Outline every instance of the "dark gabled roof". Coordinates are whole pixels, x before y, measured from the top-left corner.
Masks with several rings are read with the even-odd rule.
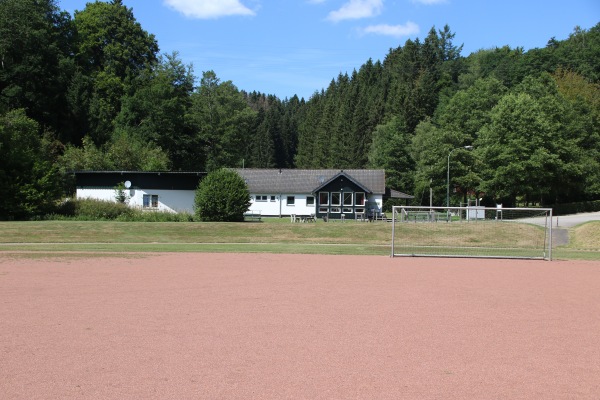
[[[355,184],[356,185],[362,190],[369,193],[373,192],[368,188],[364,186],[359,182],[354,179],[346,173],[343,171],[341,171],[314,189],[313,191],[316,192],[321,190],[332,182],[340,178],[341,177],[345,177]]]
[[[308,193],[312,193],[320,187],[342,173],[367,191],[376,194],[385,194],[385,174],[384,170],[376,170],[354,169],[348,170],[328,169],[235,169],[245,180],[251,193],[265,194],[286,193],[293,194]]]

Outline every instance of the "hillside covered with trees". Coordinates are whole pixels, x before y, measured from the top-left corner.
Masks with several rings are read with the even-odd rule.
[[[56,201],[69,192],[69,170],[178,170],[212,171],[222,167],[286,168],[385,168],[388,187],[415,195],[415,203],[429,202],[429,187],[433,188],[435,204],[445,204],[447,163],[451,152],[452,204],[471,195],[506,204],[552,204],[600,199],[600,23],[588,30],[576,27],[567,39],[550,38],[545,48],[528,50],[505,47],[486,49],[464,56],[449,27],[432,28],[423,39],[409,40],[388,52],[382,61],[367,60],[350,74],[342,73],[308,99],[294,97],[283,99],[257,91],[249,93],[238,90],[232,81],[221,81],[212,70],[198,75],[176,54],[161,54],[155,37],[137,22],[131,9],[118,0],[91,3],[73,16],[61,10],[56,0],[4,0],[0,2],[0,182],[4,193],[0,198],[0,218],[27,218],[49,212]]]

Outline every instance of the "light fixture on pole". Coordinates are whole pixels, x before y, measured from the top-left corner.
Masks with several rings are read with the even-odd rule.
[[[460,149],[472,150],[474,146],[470,145],[459,147],[451,150],[448,155],[447,162],[447,192],[446,205],[449,209],[450,189],[450,158],[453,151]],[[449,213],[449,210],[446,212]]]

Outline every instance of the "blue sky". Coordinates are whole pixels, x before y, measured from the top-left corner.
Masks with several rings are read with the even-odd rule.
[[[306,99],[329,84],[339,74],[359,69],[368,59],[383,60],[391,48],[403,45],[407,39],[424,38],[432,26],[441,30],[446,23],[456,35],[454,41],[456,45],[465,44],[461,55],[466,56],[477,50],[504,46],[529,48],[544,47],[551,37],[561,40],[566,39],[576,25],[588,30],[600,21],[600,0],[505,0],[501,1],[475,0],[123,0],[146,31],[155,35],[162,54],[177,51],[185,64],[192,64],[196,77],[201,77],[203,71],[213,70],[222,81],[231,80],[240,90],[255,91],[276,95],[282,99],[297,95]],[[71,13],[85,8],[86,0],[59,0],[59,7]]]

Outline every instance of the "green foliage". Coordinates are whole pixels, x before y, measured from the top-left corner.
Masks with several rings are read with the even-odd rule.
[[[414,184],[414,161],[410,154],[410,145],[409,136],[406,131],[406,127],[399,118],[395,117],[386,124],[377,126],[374,132],[371,147],[369,154],[369,167],[377,169],[385,169],[386,175],[386,186],[390,188],[405,191],[412,191]]]
[[[189,222],[193,221],[193,216],[188,213],[175,213],[164,211],[149,211],[134,209],[127,206],[127,204],[120,202],[105,201],[93,199],[69,199],[56,206],[52,213],[44,216],[45,220],[72,220],[87,221],[110,220],[122,222]]]
[[[538,104],[530,95],[523,93],[505,96],[494,110],[492,114],[492,122],[482,131],[479,143],[483,149],[482,154],[488,165],[484,178],[484,191],[500,202],[515,204],[518,195],[527,196],[530,200],[539,199],[549,194],[549,188],[548,184],[555,167],[556,159],[546,146],[550,144],[550,127]]]
[[[575,139],[577,146],[578,163],[581,167],[581,176],[577,180],[581,185],[581,193],[577,194],[574,198],[583,196],[589,199],[600,197],[600,85],[589,82],[580,75],[574,72],[558,69],[552,78],[556,81],[558,93],[568,102],[569,117],[567,129]]]
[[[70,77],[72,63],[68,58],[71,54],[71,22],[68,14],[60,11],[55,0],[1,0],[0,8],[0,113],[15,109],[26,109],[29,117],[42,126],[60,132],[62,137],[67,138],[71,135],[68,125],[68,108],[66,102],[66,90]]]
[[[452,131],[456,134],[464,135],[463,141],[474,141],[477,137],[481,128],[485,125],[490,122],[490,112],[500,99],[508,90],[500,81],[492,77],[481,79],[477,79],[472,86],[457,92],[449,99],[448,103],[438,109],[438,119],[440,124],[446,129]]]
[[[600,211],[600,200],[596,200],[594,201],[590,201],[570,203],[566,203],[550,205],[544,205],[544,207],[549,207],[553,209],[553,215],[566,215],[587,212],[596,212]]]
[[[122,108],[116,120],[115,131],[126,133],[127,137],[162,148],[169,157],[173,169],[197,169],[197,154],[195,150],[198,143],[186,119],[191,103],[190,96],[193,90],[194,80],[191,66],[185,66],[178,58],[178,53],[161,56],[158,65],[151,71],[143,71],[134,81],[135,85],[133,94],[124,96],[122,102]]]
[[[194,215],[184,212],[176,213],[165,211],[151,211],[135,210],[134,212],[120,215],[116,220],[120,222],[194,222]]]
[[[89,102],[86,111],[90,130],[89,134],[96,144],[103,144],[111,139],[114,120],[120,111],[122,98],[127,93],[129,82],[155,63],[158,45],[153,35],[147,33],[135,19],[132,10],[123,5],[120,1],[105,2],[88,3],[83,11],[76,12],[73,21],[77,34],[75,58],[80,69],[84,74],[92,78],[86,88]]]
[[[556,81],[547,74],[543,74],[538,78],[527,77],[511,94],[505,95],[491,112],[491,122],[482,129],[477,145],[481,147],[480,155],[487,163],[481,188],[488,194],[498,200],[507,199],[509,204],[514,204],[518,197],[522,197],[526,203],[545,203],[580,198],[587,189],[584,185],[583,172],[587,169],[586,164],[598,165],[597,161],[590,160],[585,154],[587,150],[581,146],[581,140],[587,135],[580,125],[574,122],[580,119],[578,110],[557,91]],[[596,143],[589,149],[593,151],[598,148]]]
[[[244,220],[243,214],[247,211],[250,205],[250,196],[247,185],[239,174],[232,170],[226,169],[221,169],[209,173],[201,182],[196,192],[195,199],[195,206],[196,216],[202,221],[236,222],[240,222]]]
[[[134,210],[128,207],[126,203],[89,199],[70,199],[58,205],[55,211],[56,215],[79,220],[115,220],[120,217],[133,214]]]
[[[123,133],[114,136],[111,142],[101,147],[96,146],[89,137],[84,137],[82,148],[71,145],[67,146],[59,162],[62,170],[66,172],[78,170],[117,170],[140,171],[157,171],[168,170],[169,160],[166,154],[152,143],[144,143],[140,138],[131,138]]]
[[[127,203],[128,199],[129,199],[125,192],[126,188],[124,182],[120,182],[116,185],[115,190],[115,199],[117,203]]]
[[[243,96],[230,81],[221,83],[213,71],[208,71],[203,73],[200,86],[196,92],[192,94],[192,106],[189,117],[193,128],[197,133],[197,137],[206,158],[205,170],[211,171],[224,167],[239,167],[249,145],[249,138],[246,134],[254,124],[256,112],[249,107]]]
[[[26,116],[24,110],[16,110],[0,116],[0,185],[4,194],[0,198],[0,219],[26,219],[43,213],[52,208],[54,202],[61,197],[60,175],[53,163],[52,141],[45,137],[40,137],[38,124]]]
[[[77,31],[78,59],[84,68],[89,71],[98,72],[104,71],[105,73],[122,79],[128,76],[134,76],[150,64],[156,61],[156,54],[159,48],[154,35],[146,33],[135,19],[132,8],[128,8],[119,1],[105,2],[97,1],[88,3],[84,10],[75,12],[74,23]]]

